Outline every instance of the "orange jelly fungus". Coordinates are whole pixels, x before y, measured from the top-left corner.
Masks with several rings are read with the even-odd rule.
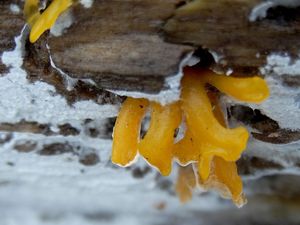
[[[184,203],[192,199],[193,190],[196,188],[197,182],[196,177],[194,173],[193,166],[191,165],[189,165],[185,167],[179,167],[178,175],[177,180],[175,187],[175,190],[176,192],[179,197],[180,201]]]
[[[151,115],[150,126],[145,136],[142,140],[139,145],[139,151],[142,156],[152,165],[156,167],[164,176],[169,175],[171,171],[173,154],[172,153],[172,149],[174,142],[174,135],[176,130],[180,125],[182,116],[181,115],[180,103],[176,103],[164,106],[157,103],[151,103]]]
[[[239,207],[243,206],[246,202],[246,198],[244,197],[242,180],[238,175],[237,168],[235,162],[229,162],[219,157],[215,156],[208,165],[201,164],[201,157],[199,164],[195,163],[194,165],[198,166],[198,183],[203,189],[210,190],[216,190],[219,194],[225,198],[231,198],[235,204]],[[197,179],[193,168],[190,164],[189,166],[179,168],[179,171],[175,189],[177,194],[182,202],[185,202],[192,198],[193,189],[195,189],[196,185],[194,181]],[[213,112],[217,120],[224,126],[226,126],[226,122],[223,115],[222,111],[218,103],[218,101],[215,95],[210,93],[210,99],[214,108]],[[209,167],[210,168],[209,173],[204,175],[202,170]]]
[[[200,173],[201,168],[199,163],[198,166],[198,173],[200,174],[199,178],[199,184],[205,189],[213,189],[220,193],[224,198],[231,198],[234,203],[239,207],[243,206],[246,202],[246,198],[244,197],[243,190],[243,186],[242,181],[238,174],[237,167],[235,162],[226,161],[221,158],[216,156],[213,160],[210,165],[211,169],[208,179],[202,179]],[[214,114],[217,120],[226,128],[226,122],[224,116],[217,99],[214,95],[210,95],[211,102],[214,108]]]
[[[237,167],[235,162],[229,162],[219,157],[214,157],[211,166],[212,170],[210,175],[206,181],[200,180],[199,183],[202,187],[208,190],[213,189],[220,193],[221,196],[225,198],[231,198],[234,203],[239,207],[243,206],[246,202],[243,192],[243,187],[242,180],[238,174]]]
[[[29,38],[31,43],[32,43],[36,42],[41,35],[47,30],[51,28],[53,26],[60,15],[62,13],[67,9],[73,4],[73,0],[53,0],[49,6],[43,11],[45,12],[40,13],[39,7],[40,1],[38,0],[27,0],[25,1],[24,10],[24,14],[27,21],[27,22],[31,28],[30,36]]]
[[[115,124],[113,136],[113,141],[112,162],[119,165],[124,166],[129,165],[135,158],[137,154],[140,134],[141,123],[144,116],[147,110],[149,103],[146,99],[142,99],[127,98],[123,104],[118,117]]]
[[[210,71],[197,68],[185,67],[182,82],[181,100],[165,106],[150,101],[151,114],[150,126],[144,138],[140,141],[140,127],[148,105],[148,100],[128,98],[124,103],[119,114],[114,130],[112,161],[121,166],[129,165],[139,152],[149,164],[158,169],[162,175],[168,175],[171,171],[173,158],[181,165],[185,166],[194,164],[198,171],[198,183],[205,188],[216,189],[225,197],[231,197],[237,205],[241,205],[245,202],[242,192],[242,181],[238,175],[235,163],[246,148],[249,135],[244,127],[228,128],[216,96],[207,91],[207,84],[214,86],[221,92],[241,101],[259,103],[266,99],[269,95],[269,90],[265,81],[259,77],[243,78],[218,75]],[[191,177],[195,174],[190,169],[180,169],[176,190],[183,202],[188,200],[192,194],[189,190],[196,185]],[[174,137],[176,129],[180,127],[181,123],[185,123],[186,130],[183,138],[176,142]]]
[[[180,167],[176,187],[176,191],[183,203],[192,198],[192,191],[198,184],[204,188],[217,190],[223,197],[231,198],[236,205],[242,206],[246,201],[243,195],[242,181],[238,174],[235,162],[239,159],[246,147],[249,135],[245,127],[228,128],[216,96],[207,91],[207,84],[213,86],[222,93],[240,101],[252,103],[262,103],[269,95],[269,90],[265,81],[259,77],[246,78],[218,75],[211,71],[197,68],[185,67],[182,82],[181,100],[165,106],[143,99],[136,99],[128,97],[123,104],[115,124],[113,137],[112,162],[123,167],[131,164],[139,153],[150,164],[159,170],[161,174],[167,176],[171,171],[174,157],[180,165],[186,167]],[[31,28],[30,37],[30,42],[34,43],[43,33],[54,25],[58,17],[73,4],[73,0],[53,0],[49,6],[41,13],[39,7],[40,0],[25,0],[24,12],[27,22]],[[149,128],[144,138],[140,141],[140,133],[142,121],[149,107],[151,111],[151,118]],[[178,10],[177,13],[183,13],[203,7],[202,1],[196,0]],[[181,123],[185,123],[186,129],[184,136],[181,140],[175,142],[175,131],[180,127]],[[195,167],[198,175],[195,177]]]

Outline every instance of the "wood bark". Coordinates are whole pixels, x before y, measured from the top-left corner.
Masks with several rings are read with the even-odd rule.
[[[179,65],[187,54],[194,52],[194,56],[200,57],[201,63],[216,70],[226,71],[232,69],[244,76],[250,76],[259,72],[260,68],[266,64],[268,55],[272,53],[285,53],[295,60],[300,48],[300,9],[280,6],[269,9],[265,18],[253,22],[249,21],[249,16],[254,7],[263,2],[258,0],[202,0],[199,6],[192,10],[180,11],[187,1],[171,0],[121,0],[101,1],[95,0],[93,6],[87,9],[78,3],[67,12],[74,18],[71,26],[65,29],[63,35],[56,37],[47,31],[34,45],[25,40],[23,68],[27,73],[28,82],[33,84],[39,80],[55,87],[54,95],[61,95],[71,106],[79,101],[89,100],[98,105],[119,105],[124,98],[111,93],[107,89],[156,93],[166,88],[165,79],[173,76],[179,72]],[[29,138],[15,144],[13,148],[19,152],[29,152],[34,151],[42,155],[58,155],[68,152],[81,157],[77,150],[78,146],[65,140],[70,137],[99,138],[107,139],[111,137],[114,118],[111,118],[99,127],[93,119],[86,117],[82,122],[82,126],[78,129],[67,122],[59,124],[57,131],[51,130],[52,124],[21,120],[15,123],[4,122],[0,124],[0,131],[6,133],[0,139],[0,145],[9,144],[13,139],[13,133],[20,133],[42,135],[46,138],[57,137],[63,138],[53,143],[40,145]],[[281,128],[279,122],[263,114],[264,112],[244,106],[236,105],[228,109],[231,119],[245,124],[251,127],[254,140],[269,144],[278,153],[282,145],[287,146],[300,140],[300,129]],[[18,36],[25,23],[22,13],[16,13],[11,10],[11,5],[16,4],[22,10],[24,1],[2,0],[0,6],[0,56],[4,52],[12,50],[15,46],[14,37]],[[241,159],[239,166],[241,173],[248,176],[262,170],[284,169],[286,164],[272,161],[272,159],[261,156],[247,157]],[[280,76],[274,73],[269,76],[275,79],[289,90],[297,90],[300,86],[300,74],[293,75],[287,74]],[[67,88],[65,77],[51,64],[50,55],[54,64],[72,78],[74,83],[72,91]],[[82,159],[83,164],[96,164],[101,163],[94,154],[95,148],[87,158]],[[299,167],[300,159],[288,152],[284,156],[285,163],[292,158],[294,167]],[[0,76],[7,76],[9,68],[0,62]],[[291,120],[299,120],[299,115],[292,114]],[[86,78],[94,81],[96,85],[85,82]],[[211,53],[220,56],[220,60],[214,59]],[[260,154],[265,149],[261,145]]]

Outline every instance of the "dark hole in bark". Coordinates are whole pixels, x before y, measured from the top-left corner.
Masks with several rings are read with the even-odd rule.
[[[133,168],[132,173],[133,177],[139,179],[144,178],[146,174],[147,175],[151,170],[152,169],[148,166],[146,166],[142,168],[140,167]]]
[[[280,25],[285,25],[288,23],[290,23],[296,21],[300,21],[300,7],[296,7],[294,8],[281,6],[277,6],[269,9],[268,8],[266,19],[268,20],[275,21]]]
[[[86,154],[79,159],[79,162],[84,165],[88,166],[92,166],[98,164],[100,162],[100,158],[99,158],[98,154],[94,153],[88,153],[90,154]]]
[[[185,5],[186,5],[187,2],[185,1],[180,1],[175,5],[176,9],[181,7]]]
[[[207,68],[215,64],[215,61],[212,55],[207,49],[199,48],[194,52],[193,56],[200,59],[199,63],[196,64],[197,67],[206,68]]]
[[[69,136],[70,135],[74,136],[79,134],[80,132],[80,131],[73,127],[68,123],[60,125],[59,124],[60,134],[61,134],[65,136]]]
[[[54,143],[52,144],[44,145],[42,150],[39,151],[38,154],[43,155],[49,156],[54,155],[58,155],[66,153],[73,153],[74,151],[74,150],[73,146],[67,143]]]

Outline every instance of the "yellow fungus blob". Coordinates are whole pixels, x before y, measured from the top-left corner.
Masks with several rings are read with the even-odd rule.
[[[112,161],[114,163],[123,166],[129,165],[135,158],[137,154],[140,134],[141,123],[144,116],[147,110],[149,103],[146,99],[136,99],[128,97],[123,104],[118,117],[115,124],[113,135]]]
[[[191,163],[191,162],[195,162],[198,161],[201,154],[201,149],[197,147],[199,147],[199,146],[194,139],[189,130],[186,130],[184,137],[178,142],[177,143],[173,145],[173,149],[172,150],[174,157],[178,160],[181,165],[185,166]]]
[[[214,116],[212,111],[212,107],[206,92],[205,87],[205,83],[201,78],[201,74],[195,74],[191,73],[184,76],[182,83],[182,107],[185,114],[188,126],[193,136],[217,146],[234,151],[240,152],[246,148],[247,141],[249,136],[247,130],[242,127],[231,129],[224,128],[217,120]]]
[[[178,195],[181,202],[184,203],[192,199],[193,189],[195,189],[197,182],[192,165],[188,165],[190,166],[183,167],[179,167],[178,175],[177,180],[175,187],[176,194]]]
[[[247,202],[243,194],[243,186],[241,178],[238,174],[237,169],[235,162],[228,162],[223,159],[219,157],[214,157],[211,167],[212,171],[208,179],[204,181],[200,180],[199,182],[201,186],[208,190],[212,189],[218,191],[222,197],[231,199],[239,208]]]
[[[207,180],[211,172],[211,170],[212,164],[211,164],[214,157],[214,154],[210,154],[205,156],[203,155],[199,158],[198,165],[198,170],[199,178],[202,180]]]
[[[24,11],[25,17],[28,23],[31,28],[30,36],[29,38],[31,43],[32,43],[36,42],[41,35],[47,30],[51,28],[55,23],[57,19],[60,15],[62,13],[67,9],[73,4],[73,0],[53,0],[49,6],[43,11],[45,12],[40,13],[39,8],[39,0],[26,0],[25,2]]]
[[[186,68],[186,73],[193,74],[196,76],[201,76],[201,80],[205,82],[210,84],[218,89],[222,92],[238,100],[251,103],[260,103],[270,96],[269,90],[265,80],[261,78],[256,76],[247,78],[243,77],[235,77],[220,75],[218,75],[209,70],[203,70],[201,71],[190,68]]]
[[[40,16],[39,7],[39,0],[27,0],[25,1],[24,10],[24,14],[27,22],[31,27],[35,22]]]
[[[242,181],[238,174],[237,169],[235,162],[227,161],[220,157],[216,156],[210,159],[210,164],[208,165],[201,165],[201,160],[199,161],[198,166],[199,180],[199,184],[203,187],[207,189],[213,189],[219,192],[222,197],[226,198],[231,198],[234,203],[239,207],[240,207],[246,203],[246,200],[243,194],[243,186]],[[210,98],[212,105],[214,108],[213,112],[216,118],[222,126],[226,127],[226,124],[223,113],[217,99],[215,95],[210,94]],[[210,167],[208,174],[206,170],[208,166]],[[205,170],[205,174],[203,176],[203,171],[200,170]]]
[[[152,102],[150,105],[151,107],[151,119],[149,128],[144,138],[140,142],[140,132],[141,124],[148,107],[149,103],[146,99],[141,99],[127,98],[123,104],[117,119],[114,129],[112,155],[112,162],[119,165],[124,166],[130,165],[130,164],[135,158],[138,152],[146,159],[148,163],[159,170],[161,174],[167,176],[171,171],[173,154],[172,153],[172,149],[174,142],[174,137],[175,131],[181,122],[181,110],[178,103],[171,104],[166,106],[161,106],[160,104]]]
[[[178,160],[180,164],[184,166],[189,164],[193,162],[199,162],[199,174],[202,180],[206,180],[210,174],[210,170],[211,166],[210,166],[213,156],[218,156],[223,158],[229,161],[235,161],[240,158],[241,152],[234,153],[231,151],[213,146],[209,144],[204,141],[199,142],[198,138],[193,137],[191,133],[187,130],[184,136],[178,143],[174,144],[173,149],[172,149],[174,157]]]
[[[235,162],[231,162],[227,161],[220,157],[210,155],[209,158],[205,159],[204,155],[199,156],[198,169],[199,178],[198,181],[201,187],[208,190],[215,190],[220,193],[221,196],[225,198],[231,198],[234,203],[239,207],[240,207],[246,203],[246,200],[243,193],[243,186],[242,181],[237,172],[237,168]],[[193,176],[195,180],[196,179],[194,171],[191,166],[189,167],[180,168],[177,180],[176,187],[176,192],[182,202],[185,202],[191,199],[193,188],[197,185],[189,185],[188,181],[193,181]],[[224,117],[217,100],[214,96],[210,95],[210,98],[214,107],[214,114],[219,122],[225,127],[225,122]],[[184,151],[179,151],[179,155],[180,154],[184,155]],[[187,130],[186,136],[183,139],[190,135]],[[193,153],[187,152],[187,156],[188,155]],[[185,148],[186,151],[189,148]]]
[[[116,122],[114,133],[112,162],[125,166],[134,159],[138,152],[153,166],[159,170],[162,175],[168,175],[171,171],[174,157],[181,165],[188,166],[179,170],[178,181],[176,185],[176,191],[183,202],[191,198],[196,176],[191,172],[192,164],[197,167],[199,184],[208,189],[216,189],[225,197],[230,197],[236,205],[242,205],[245,201],[242,191],[242,181],[238,175],[235,163],[246,148],[249,135],[245,127],[228,128],[216,95],[207,89],[207,83],[218,89],[221,93],[226,94],[238,100],[253,103],[260,103],[269,96],[269,90],[265,81],[258,77],[244,78],[223,76],[215,74],[211,71],[193,68],[185,68],[182,82],[181,99],[175,103],[164,106],[154,102],[150,102],[151,113],[150,125],[144,138],[139,142],[139,132],[142,120],[146,112],[148,102],[143,99],[136,99],[128,98],[124,103]],[[183,138],[176,142],[174,136],[176,129],[180,127],[183,120],[186,128]],[[144,105],[143,110],[137,106]]]
[[[172,160],[173,156],[172,153],[172,149],[174,142],[174,137],[176,129],[179,127],[182,118],[180,106],[178,103],[162,106],[157,103],[152,103],[151,106],[152,109],[151,114],[150,126],[145,136],[139,145],[139,152],[150,164],[159,169],[162,175],[166,176],[171,172]]]

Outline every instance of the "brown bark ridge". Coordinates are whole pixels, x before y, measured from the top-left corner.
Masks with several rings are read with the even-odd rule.
[[[168,18],[174,14],[178,0],[129,0],[129,1],[117,0],[113,1],[94,1],[93,6],[87,9],[78,4],[73,8],[74,22],[64,35],[57,37],[51,36],[49,39],[49,45],[54,63],[66,73],[75,78],[88,78],[93,80],[100,86],[105,88],[114,89],[130,90],[148,92],[157,92],[164,89],[164,78],[177,74],[181,60],[190,52],[195,48],[185,45],[168,43],[163,40],[162,28]]]

